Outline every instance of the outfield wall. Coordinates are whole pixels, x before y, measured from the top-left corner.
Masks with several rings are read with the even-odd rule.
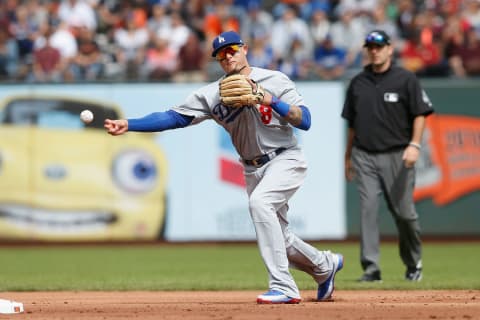
[[[240,240],[253,240],[255,236],[248,212],[247,199],[244,191],[238,158],[224,130],[212,121],[207,121],[194,127],[155,134],[154,139],[158,147],[165,155],[168,165],[165,200],[166,218],[161,229],[161,237],[167,241]],[[436,117],[429,121],[421,162],[417,169],[417,189],[416,196],[423,232],[427,235],[480,235],[480,197],[479,190],[480,146],[480,110],[476,104],[480,99],[480,82],[423,81],[424,85],[437,111]],[[345,138],[345,122],[340,118],[345,84],[338,82],[299,83],[298,88],[312,112],[312,128],[309,132],[297,131],[299,142],[304,148],[309,164],[309,174],[304,185],[291,201],[290,207],[292,227],[303,238],[311,240],[344,238],[359,235],[358,200],[353,184],[345,182],[343,175],[343,157]],[[80,99],[92,99],[117,104],[127,117],[137,117],[156,111],[161,111],[181,101],[200,84],[96,84],[92,85],[78,85],[0,86],[0,100],[17,95],[29,94],[34,95],[68,96]],[[23,203],[2,203],[0,198],[0,237],[52,240],[130,240],[155,238],[146,231],[150,220],[143,220],[111,233],[108,228],[95,223],[95,236],[89,237],[90,227],[86,224],[79,228],[72,226],[59,231],[58,222],[46,222],[38,216],[44,214],[53,217],[68,212],[68,204],[58,209],[56,202],[62,203],[60,193],[49,202],[52,207],[32,208]],[[395,228],[383,204],[381,210],[382,235],[395,235]],[[0,140],[0,194],[7,194],[12,190],[11,183],[2,178],[2,144]],[[121,202],[108,198],[125,211],[136,206],[137,202],[130,202],[131,194],[125,194]],[[5,211],[12,207],[22,207],[20,219]],[[35,193],[39,186],[25,178],[27,191]],[[107,150],[113,138],[104,134],[101,139]],[[21,145],[21,139],[9,135],[9,145]],[[84,152],[97,153],[99,148],[82,147]],[[104,190],[109,190],[116,186],[110,182],[104,184]],[[79,191],[87,200],[89,189]],[[26,153],[24,159],[27,163],[31,160],[31,153]],[[79,174],[90,177],[92,170]],[[132,214],[127,218],[134,221],[136,217]],[[19,227],[19,233],[11,232]],[[94,203],[87,208],[96,208]],[[75,145],[81,141],[71,141]]]
[[[159,220],[155,218],[140,218],[139,206],[151,207],[156,205],[149,194],[136,196],[133,192],[128,193],[108,179],[111,166],[107,159],[113,144],[121,138],[109,136],[101,129],[86,130],[63,110],[56,110],[54,114],[41,116],[45,135],[50,134],[42,146],[30,147],[28,142],[36,139],[21,129],[9,134],[8,142],[0,143],[0,156],[5,159],[3,174],[0,169],[0,216],[0,236],[49,240],[121,240],[151,238],[151,225]],[[168,169],[160,174],[168,175],[165,198],[167,209],[162,238],[172,241],[211,240],[254,240],[255,236],[248,212],[248,205],[237,155],[223,129],[212,121],[206,121],[194,127],[155,134],[155,140],[167,158]],[[342,160],[343,122],[339,117],[344,89],[340,83],[305,83],[298,87],[312,111],[312,129],[306,133],[298,130],[297,135],[310,164],[309,174],[304,185],[290,202],[292,227],[305,239],[342,239],[346,237],[345,205],[345,190],[341,164]],[[147,84],[101,84],[103,85],[0,86],[0,101],[21,95],[61,97],[99,101],[117,104],[127,117],[139,117],[152,112],[165,110],[169,107],[182,102],[185,97],[201,85]],[[80,163],[78,155],[69,157],[61,149],[74,153],[91,154],[91,158],[97,157],[101,149],[105,154],[99,162],[86,158]],[[55,146],[58,136],[73,136],[70,146]],[[9,161],[15,153],[10,150],[20,146],[24,147],[25,155]],[[7,173],[13,170],[19,171],[12,176],[21,178],[22,184],[15,178],[6,179]],[[21,110],[9,118],[22,118],[27,111]],[[125,172],[123,179],[136,177],[130,172]],[[85,141],[88,131],[92,136],[90,142]],[[114,227],[128,220],[121,229]],[[68,182],[69,177],[77,177],[77,181]],[[84,177],[90,177],[90,189]],[[164,201],[163,196],[159,193],[158,202]],[[74,135],[73,130],[79,130],[80,134]],[[76,190],[73,195],[65,190]],[[70,126],[64,126],[67,118]],[[70,205],[66,199],[74,199]],[[14,188],[20,185],[25,189]],[[58,157],[51,156],[53,151]]]

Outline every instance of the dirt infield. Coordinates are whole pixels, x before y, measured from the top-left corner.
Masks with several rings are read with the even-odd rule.
[[[297,305],[256,305],[255,298],[259,292],[243,291],[213,292],[10,292],[0,292],[0,298],[22,302],[25,310],[23,314],[0,315],[0,319],[56,320],[63,319],[73,320],[82,319],[94,320],[115,319],[172,319],[190,320],[205,319],[260,320],[337,319],[454,319],[471,320],[480,319],[480,290],[430,291],[345,291],[337,290],[333,302],[314,302],[315,291],[302,291],[303,301]]]

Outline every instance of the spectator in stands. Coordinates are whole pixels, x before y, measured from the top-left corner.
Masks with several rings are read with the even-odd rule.
[[[155,40],[152,47],[147,49],[145,57],[145,61],[142,67],[142,73],[148,80],[161,80],[165,81],[170,79],[177,67],[177,53],[172,48],[169,43],[170,38],[168,33],[158,34]]]
[[[242,39],[247,39],[246,41],[250,43],[249,39],[251,39],[252,35],[256,34],[269,35],[271,32],[273,22],[273,18],[271,14],[265,10],[263,10],[258,2],[254,1],[247,5],[247,14],[244,20],[241,21],[241,29]],[[268,37],[265,41],[270,41]]]
[[[438,1],[434,1],[435,10],[439,11],[440,15],[447,17],[449,16],[456,15],[460,15],[461,8],[465,0],[458,0]]]
[[[6,28],[0,28],[0,80],[15,79],[17,71],[18,65],[18,51],[17,42],[13,39],[9,38]]]
[[[65,65],[63,62],[60,50],[59,50],[51,45],[51,32],[50,30],[45,33],[45,44],[41,47],[35,50],[33,56],[33,63],[32,72],[29,80],[35,82],[59,82],[63,80],[63,74],[65,69]]]
[[[96,30],[97,25],[96,16],[94,11],[92,7],[87,2],[80,0],[62,0],[58,8],[58,15],[62,22],[66,23],[71,29],[72,27],[72,32],[76,33],[76,29],[80,27],[85,27],[92,31]]]
[[[180,48],[184,46],[188,39],[190,32],[191,32],[189,28],[185,23],[183,18],[179,12],[173,11],[170,16],[171,23],[170,30],[168,34],[168,39],[170,48],[178,55]]]
[[[158,36],[158,34],[162,33],[171,29],[171,24],[170,17],[167,13],[167,6],[160,2],[161,3],[155,3],[152,7],[152,15],[148,20],[147,25],[150,35],[152,41],[154,41],[154,38]]]
[[[410,31],[411,33],[411,28],[416,13],[415,12],[416,8],[413,0],[399,0],[397,3],[397,11],[395,21],[399,34],[399,38],[405,39],[411,36]]]
[[[312,5],[319,3],[323,4],[330,2],[327,0],[316,0],[312,1],[306,0],[282,0],[273,6],[272,12],[275,18],[280,18],[283,14],[285,9],[293,6],[297,12],[298,17],[303,20],[306,21],[310,20],[312,12]]]
[[[275,59],[280,60],[284,63],[291,58],[291,49],[293,48],[307,53],[311,56],[313,52],[313,40],[310,31],[306,22],[298,17],[296,7],[291,5],[285,7],[283,13],[279,19],[275,21],[272,28],[271,41],[271,46],[273,50]]]
[[[418,76],[422,77],[435,76],[445,76],[448,72],[448,66],[443,59],[442,53],[439,47],[432,41],[422,41],[421,35],[422,35],[421,31],[417,30],[416,34],[410,39],[406,41],[405,46],[401,52],[400,55],[403,67],[413,72]]]
[[[347,55],[347,68],[357,68],[361,67],[362,55],[363,51],[362,50],[363,41],[366,31],[361,21],[355,18],[353,8],[345,6],[343,4],[336,8],[340,19],[332,24],[330,33],[332,37],[333,45],[346,51]]]
[[[452,55],[453,48],[460,46],[464,40],[463,36],[471,27],[468,21],[463,17],[458,14],[453,13],[445,17],[445,25],[442,31],[442,41],[444,48],[445,55],[449,60]]]
[[[186,42],[180,49],[178,53],[178,62],[176,71],[173,77],[173,81],[178,82],[198,82],[205,81],[206,77],[204,73],[204,55],[202,46],[196,34],[192,32],[190,32]]]
[[[68,65],[75,55],[76,56],[78,49],[76,40],[66,23],[61,22],[57,25],[51,25],[53,32],[49,39],[51,46],[59,50],[62,58],[62,62],[64,65]]]
[[[39,28],[40,27],[32,17],[32,13],[28,11],[27,5],[22,4],[16,8],[15,13],[14,21],[10,23],[9,30],[10,34],[16,39],[18,48],[19,58],[22,63],[31,63],[31,56],[33,52],[33,45],[36,38],[38,36]]]
[[[480,36],[480,1],[476,0],[466,0],[464,12],[463,10],[462,15],[469,23],[475,30],[477,32],[477,36]]]
[[[112,37],[112,34],[116,28],[120,26],[122,22],[121,9],[121,4],[116,1],[105,1],[101,0],[95,7],[95,9],[97,16],[97,33],[100,35],[104,35],[107,37]]]
[[[341,0],[339,5],[344,6],[350,8],[354,11],[354,15],[358,16],[363,15],[367,16],[371,14],[380,3],[381,0]]]
[[[204,43],[205,46],[203,51],[206,71],[207,80],[216,79],[224,73],[217,61],[212,60],[210,54],[210,45],[215,37],[219,34],[225,31],[231,31],[240,32],[240,22],[234,14],[232,6],[228,1],[213,1],[213,4],[206,14],[203,25]]]
[[[277,66],[278,70],[284,73],[292,79],[292,80],[307,79],[309,72],[308,66],[309,66],[311,61],[310,56],[310,50],[306,48],[302,39],[298,37],[294,37],[291,43],[291,47],[287,49],[287,54],[277,61]]]
[[[117,29],[114,35],[115,43],[117,47],[116,55],[116,59],[124,68],[125,77],[128,79],[136,79],[139,74],[139,66],[143,63],[144,59],[146,46],[149,40],[149,34],[147,28],[137,25],[135,21],[133,20],[131,15],[126,16],[126,27]]]
[[[316,47],[317,46],[321,45],[329,33],[330,31],[331,24],[328,18],[328,13],[329,7],[326,5],[315,5],[312,9],[312,15],[310,20],[309,27]]]
[[[475,29],[471,27],[464,36],[463,34],[464,40],[460,45],[455,46],[452,50],[452,54],[449,60],[449,63],[453,71],[454,75],[461,78],[470,77],[476,77],[480,76],[480,41]]]
[[[255,31],[247,38],[250,38],[250,45],[247,53],[247,57],[249,62],[251,66],[270,69],[275,69],[274,58],[273,51],[270,45],[269,39],[269,35],[260,31]]]
[[[77,39],[77,45],[78,49],[77,53],[72,60],[69,67],[69,77],[75,81],[94,81],[100,79],[103,68],[102,54],[97,43],[94,38],[95,34],[93,31],[83,26],[79,31]]]
[[[175,12],[182,14],[186,13],[185,12],[185,0],[160,0],[161,2],[163,1],[166,3],[168,3],[168,7],[169,9],[172,13]],[[226,2],[227,2],[227,0],[221,0],[219,1]],[[230,2],[233,0],[229,0]],[[206,1],[209,2],[209,1],[210,0]],[[141,1],[143,0],[139,0]]]
[[[390,37],[392,41],[395,45],[395,49],[402,49],[403,43],[399,38],[399,33],[396,24],[392,20],[388,19],[387,12],[386,13],[387,8],[385,3],[380,3],[375,6],[371,12],[369,21],[367,23],[365,29],[368,30],[384,30]]]
[[[9,27],[10,23],[10,16],[9,16],[6,3],[2,1],[0,1],[0,28],[8,34]]]
[[[237,18],[237,17],[233,15],[232,8],[229,4],[222,1],[216,1],[213,6],[212,11],[207,13],[205,17],[203,30],[206,39],[206,43],[210,44],[214,37],[223,32],[231,30],[238,32],[240,31],[240,23]]]
[[[204,21],[208,7],[204,4],[204,0],[190,0],[185,2],[184,12],[188,19],[186,22],[190,29],[195,33],[197,37],[200,41],[204,41],[205,37],[204,30]]]
[[[330,35],[327,35],[320,45],[315,48],[314,55],[314,63],[313,70],[316,76],[324,80],[334,80],[339,79],[345,74],[347,62],[346,57],[346,52],[342,49],[334,46]]]
[[[442,37],[442,31],[444,27],[444,21],[438,14],[434,7],[428,7],[414,17],[408,35],[407,40],[404,44],[404,46],[400,51],[400,57],[402,60],[405,68],[416,73],[420,77],[427,77],[432,76],[437,77],[449,75],[449,69],[447,61],[444,55],[443,44],[441,41]]]
[[[428,8],[423,11],[417,14],[412,22],[411,29],[407,38],[412,38],[416,36],[420,33],[420,39],[422,43],[427,44],[434,43],[441,46],[442,32],[444,28],[445,22],[442,17],[439,16],[438,12],[437,12],[431,8]]]
[[[261,7],[262,0],[236,0],[232,1],[234,6],[238,8],[239,7],[246,12],[251,7],[249,6],[253,5],[257,7]]]
[[[46,25],[48,25],[48,21],[49,15],[48,8],[46,2],[39,0],[29,0],[24,3],[27,9],[27,10],[30,14],[29,15],[30,20],[31,18],[31,22],[40,27]]]

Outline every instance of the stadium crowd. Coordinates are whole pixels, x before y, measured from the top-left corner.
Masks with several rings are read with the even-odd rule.
[[[394,40],[396,62],[422,77],[474,77],[480,75],[480,0],[311,0],[275,1],[255,0],[0,0],[0,82],[35,83],[111,81],[205,81],[215,79],[223,73],[211,56],[211,41],[217,34],[227,30],[237,30],[249,46],[249,60],[252,65],[281,70],[295,80],[324,80],[345,79],[357,72],[364,64],[363,40],[369,30],[384,29]]]

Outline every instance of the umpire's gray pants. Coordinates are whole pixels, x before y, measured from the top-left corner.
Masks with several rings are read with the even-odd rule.
[[[354,147],[352,151],[352,160],[356,175],[356,179],[360,200],[361,228],[361,250],[360,255],[362,268],[367,273],[380,270],[379,261],[379,247],[380,241],[378,219],[379,199],[382,192],[388,207],[395,221],[398,232],[400,257],[407,268],[421,267],[421,258],[422,250],[418,217],[413,200],[413,194],[415,179],[415,168],[406,168],[402,159],[404,149],[382,153],[370,153]]]

